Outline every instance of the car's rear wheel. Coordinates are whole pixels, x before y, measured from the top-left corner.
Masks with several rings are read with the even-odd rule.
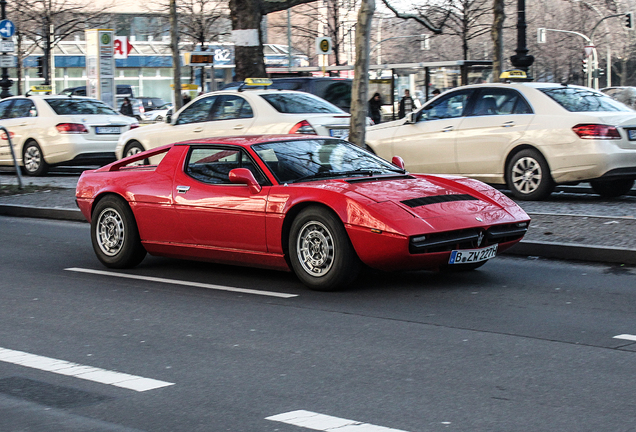
[[[108,196],[99,201],[93,211],[91,225],[91,237],[94,250],[99,260],[106,266],[112,268],[128,268],[136,266],[145,258],[146,251],[141,243],[138,230],[134,216],[129,206],[122,198],[114,196]]]
[[[546,198],[551,194],[554,189],[555,185],[550,173],[549,166],[543,157],[538,151],[531,149],[526,149],[518,152],[511,158],[506,168],[506,179],[507,185],[513,195],[517,198],[524,200],[541,200]]]
[[[25,174],[32,176],[40,176],[45,175],[48,171],[49,166],[44,159],[42,151],[39,145],[35,141],[31,140],[23,146],[23,170]]]
[[[289,256],[293,270],[299,279],[311,289],[321,291],[332,291],[342,288],[353,281],[359,273],[360,267],[360,262],[352,246],[342,223],[338,217],[330,211],[320,207],[315,206],[304,209],[295,219],[292,224],[289,239]]]
[[[137,141],[130,141],[125,147],[123,157],[133,156],[144,151],[146,151],[145,150],[142,144]],[[144,159],[144,160],[139,162],[139,164],[143,164],[146,165],[150,164],[148,159]]]
[[[594,181],[590,181],[591,186],[595,193],[596,193],[603,197],[610,198],[618,197],[627,194],[632,188],[634,184],[634,179],[617,179],[615,180],[608,180],[604,181],[598,180]]]

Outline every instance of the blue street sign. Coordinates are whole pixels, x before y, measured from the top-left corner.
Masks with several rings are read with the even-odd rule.
[[[13,36],[15,32],[15,26],[13,22],[9,20],[5,19],[0,21],[0,36],[4,38],[9,38]]]

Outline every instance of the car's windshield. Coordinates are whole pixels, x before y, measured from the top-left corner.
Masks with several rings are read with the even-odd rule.
[[[261,97],[271,104],[275,109],[281,113],[289,114],[320,113],[344,113],[344,111],[332,104],[322,99],[309,94],[297,93],[281,93],[273,92],[266,94],[261,94]]]
[[[603,112],[612,111],[629,112],[633,110],[619,102],[614,100],[605,94],[588,89],[571,87],[562,87],[558,88],[540,88],[540,90],[570,112]]]
[[[58,115],[73,115],[77,114],[84,115],[97,115],[101,114],[114,115],[118,115],[118,113],[106,104],[98,100],[84,99],[65,98],[63,99],[46,99],[47,102]]]
[[[279,183],[289,183],[329,178],[400,174],[404,174],[403,170],[346,141],[334,139],[307,139],[254,145],[253,148],[277,179]]]

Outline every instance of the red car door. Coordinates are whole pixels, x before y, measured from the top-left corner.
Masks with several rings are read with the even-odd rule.
[[[249,168],[262,186],[266,182],[265,178],[256,167],[247,154],[239,148],[207,146],[192,146],[186,158],[184,168],[176,173],[173,191],[175,207],[182,226],[187,229],[196,244],[214,247],[263,252],[267,252],[265,225],[265,213],[269,186],[263,187],[259,193],[252,193],[247,185],[233,184],[229,181],[229,171],[234,168]]]

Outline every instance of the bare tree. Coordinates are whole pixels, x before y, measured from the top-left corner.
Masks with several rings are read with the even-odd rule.
[[[365,147],[365,134],[367,111],[368,88],[369,80],[368,74],[369,68],[370,35],[372,19],[375,8],[375,0],[363,0],[358,13],[356,38],[355,39],[356,55],[354,77],[352,85],[352,97],[349,140],[360,147]]]
[[[499,77],[503,69],[502,65],[503,63],[503,35],[505,16],[505,0],[493,0],[493,21],[491,29],[491,35],[493,46],[493,81],[497,82],[499,81]]]

